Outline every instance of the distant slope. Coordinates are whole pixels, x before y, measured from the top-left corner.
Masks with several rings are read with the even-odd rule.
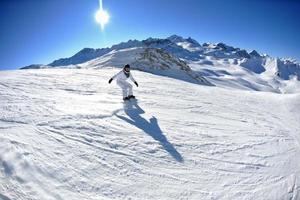
[[[138,48],[130,48],[117,51],[113,51],[100,57],[85,63],[76,66],[82,68],[98,68],[117,67],[122,68],[126,62],[131,65],[133,69],[136,69],[154,74],[166,76],[190,82],[200,84],[209,85],[213,85],[198,73],[199,72],[194,71],[183,61],[161,49],[151,48],[144,48],[142,47]]]
[[[120,70],[108,68],[88,69],[52,69],[5,71],[0,72],[0,199],[22,200],[41,199],[47,200],[108,199],[192,199],[241,200],[264,199],[287,200],[300,198],[300,146],[299,135],[300,129],[298,108],[300,100],[299,94],[276,94],[268,92],[245,91],[203,86],[175,79],[132,70],[133,75],[141,86],[133,89],[139,101],[123,104],[119,87],[114,84],[107,84],[108,79]]]

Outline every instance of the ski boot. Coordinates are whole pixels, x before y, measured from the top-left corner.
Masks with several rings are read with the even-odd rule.
[[[127,101],[131,98],[127,97],[124,97],[123,100],[125,101]]]
[[[129,95],[128,98],[131,99],[135,99],[135,96],[133,95]]]

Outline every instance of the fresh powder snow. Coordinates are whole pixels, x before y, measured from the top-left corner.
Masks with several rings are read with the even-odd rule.
[[[135,70],[131,70],[140,86],[133,89],[138,100],[123,103],[120,89],[114,84],[106,83],[112,75],[120,70],[116,68],[101,68],[99,69],[39,69],[0,72],[0,199],[43,199],[47,200],[62,199],[236,199],[300,199],[300,186],[299,182],[300,172],[300,114],[299,109],[300,93],[285,94],[272,92],[252,91],[203,85],[170,77],[155,75]]]

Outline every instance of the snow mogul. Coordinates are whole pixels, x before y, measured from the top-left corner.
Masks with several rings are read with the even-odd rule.
[[[117,84],[122,90],[123,95],[123,99],[124,101],[132,99],[135,99],[135,97],[133,94],[132,85],[128,82],[127,81],[129,78],[138,88],[138,84],[135,80],[130,72],[130,66],[131,65],[127,64],[123,67],[123,70],[116,74],[109,80],[109,84],[114,80],[116,80]]]

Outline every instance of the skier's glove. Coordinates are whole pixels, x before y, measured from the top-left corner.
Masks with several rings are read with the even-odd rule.
[[[138,87],[138,83],[136,81],[134,82],[137,87]]]
[[[113,79],[112,78],[108,81],[109,85],[111,83]]]

